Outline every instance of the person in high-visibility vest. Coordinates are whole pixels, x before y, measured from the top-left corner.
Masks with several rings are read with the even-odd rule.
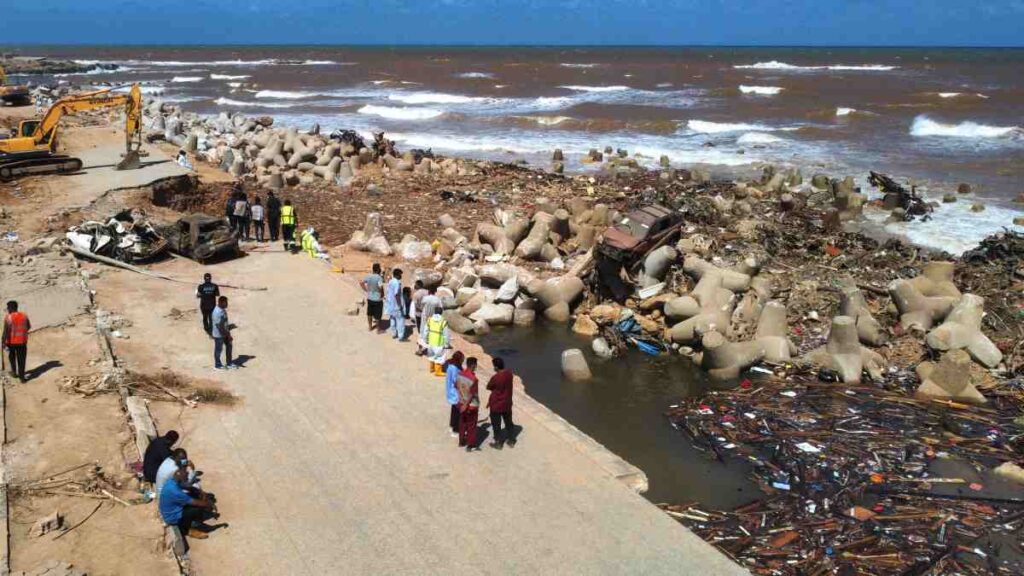
[[[450,334],[448,324],[441,314],[440,310],[435,310],[432,316],[426,320],[425,325],[426,354],[430,362],[430,372],[437,376],[446,376],[443,367],[445,361],[446,349],[449,345],[450,341]]]
[[[4,320],[2,339],[3,346],[7,348],[11,368],[11,374],[22,382],[26,381],[25,371],[26,367],[28,334],[31,329],[31,322],[25,313],[19,311],[17,301],[7,301],[7,314]]]
[[[290,201],[286,199],[283,206],[281,207],[280,218],[283,242],[285,250],[293,250],[295,246],[295,231],[297,223],[297,215]]]

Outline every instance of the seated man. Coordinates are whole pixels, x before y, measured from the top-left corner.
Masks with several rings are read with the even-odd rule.
[[[167,525],[176,525],[184,539],[187,536],[199,539],[205,539],[209,535],[194,526],[201,524],[206,520],[213,517],[212,502],[205,495],[199,498],[194,498],[187,493],[188,473],[186,468],[178,468],[171,479],[164,484],[160,493],[158,507],[162,518]]]
[[[156,473],[160,466],[171,454],[172,447],[177,441],[180,435],[175,431],[171,430],[161,437],[154,438],[150,443],[146,449],[143,460],[143,476],[146,481],[153,483],[156,479]]]

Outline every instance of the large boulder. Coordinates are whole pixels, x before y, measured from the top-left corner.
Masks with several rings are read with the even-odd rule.
[[[474,325],[473,321],[453,310],[447,310],[442,314],[448,324],[449,328],[453,331],[460,334],[474,334]]]
[[[572,328],[573,332],[585,336],[592,337],[598,335],[600,331],[600,328],[597,323],[585,314],[578,314]]]

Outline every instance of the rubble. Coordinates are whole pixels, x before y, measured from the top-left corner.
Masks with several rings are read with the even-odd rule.
[[[143,263],[157,258],[164,254],[170,246],[168,242],[147,219],[145,213],[140,210],[127,209],[113,215],[104,222],[94,221],[87,221],[68,230],[65,236],[67,243],[79,249],[95,254],[118,260],[125,263]]]

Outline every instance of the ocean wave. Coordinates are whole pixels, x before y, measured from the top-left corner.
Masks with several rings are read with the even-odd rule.
[[[958,202],[950,204],[941,204],[927,221],[918,220],[911,223],[884,223],[884,227],[888,232],[906,236],[913,244],[944,251],[954,255],[959,255],[977,246],[981,240],[1008,227],[1024,232],[1024,227],[1012,225],[1013,218],[1021,216],[1020,210],[1002,207],[996,204],[988,204],[984,212],[971,212],[969,202]],[[865,212],[875,222],[882,221],[888,214],[879,214],[875,211]]]
[[[238,88],[242,86],[242,82],[228,82],[227,85],[232,88]]]
[[[390,119],[405,120],[427,120],[435,118],[444,114],[444,110],[426,108],[390,107],[388,106],[367,105],[358,109],[358,113],[372,115]]]
[[[202,77],[184,76],[174,76],[170,81],[174,83],[193,83],[202,81],[203,79]]]
[[[540,125],[547,126],[552,126],[560,124],[567,121],[571,121],[572,117],[562,116],[535,116],[531,117],[523,117]]]
[[[486,101],[486,98],[444,93],[424,92],[411,92],[409,93],[394,93],[387,96],[388,100],[398,101],[410,104],[463,104]]]
[[[658,88],[667,88],[672,86],[674,85],[670,82],[663,82],[665,83],[660,83],[655,86]]]
[[[295,107],[296,104],[275,103],[261,102],[248,102],[235,100],[223,97],[219,97],[214,102],[215,104],[223,106],[250,107],[284,109]]]
[[[250,78],[252,75],[235,75],[219,74],[211,73],[209,77],[212,80],[236,80]]]
[[[739,90],[744,94],[769,95],[778,95],[784,88],[773,86],[756,86],[740,85]]]
[[[559,66],[567,68],[575,68],[582,69],[595,68],[601,65],[598,63],[560,63]]]
[[[689,120],[687,123],[687,128],[697,133],[712,134],[716,134],[734,132],[760,132],[783,131],[792,131],[798,129],[793,127],[786,127],[778,128],[760,124],[742,123],[723,123],[700,120]]]
[[[481,79],[494,78],[495,75],[493,73],[485,72],[465,72],[454,75],[459,78],[472,79]]]
[[[971,138],[1001,138],[1013,136],[1020,136],[1024,131],[1020,126],[994,126],[982,124],[971,121],[966,121],[956,124],[946,124],[935,121],[926,116],[922,115],[915,117],[909,133],[917,137],[925,137],[929,136],[940,137]]]
[[[855,110],[857,109],[846,107],[838,107],[836,110],[835,115],[841,117],[850,115],[859,111]]]
[[[53,77],[62,77],[86,75],[93,75],[117,73],[132,71],[134,68],[120,65],[115,66],[112,68],[105,68],[97,65],[95,67],[84,72],[68,73],[62,73],[54,74]]]
[[[749,132],[744,134],[737,139],[737,143],[741,145],[759,145],[775,143],[782,141],[783,139],[773,135],[761,132]]]
[[[136,59],[124,60],[74,60],[74,62],[84,65],[107,64],[116,64],[123,63],[135,66],[164,67],[193,66],[259,66],[282,65],[354,65],[354,62],[340,62],[329,60],[302,60],[280,59],[270,58],[272,59],[244,60],[239,59],[231,60],[197,61],[163,60],[140,60]]]
[[[760,62],[754,64],[738,65],[732,66],[735,69],[771,70],[782,71],[818,71],[822,70],[835,71],[889,71],[897,69],[898,66],[877,64],[853,65],[838,64],[834,65],[804,66],[795,65],[773,60],[774,61]]]
[[[620,85],[604,86],[567,85],[564,85],[559,87],[561,88],[581,92],[594,92],[598,93],[607,92],[616,92],[630,90],[629,86]]]

